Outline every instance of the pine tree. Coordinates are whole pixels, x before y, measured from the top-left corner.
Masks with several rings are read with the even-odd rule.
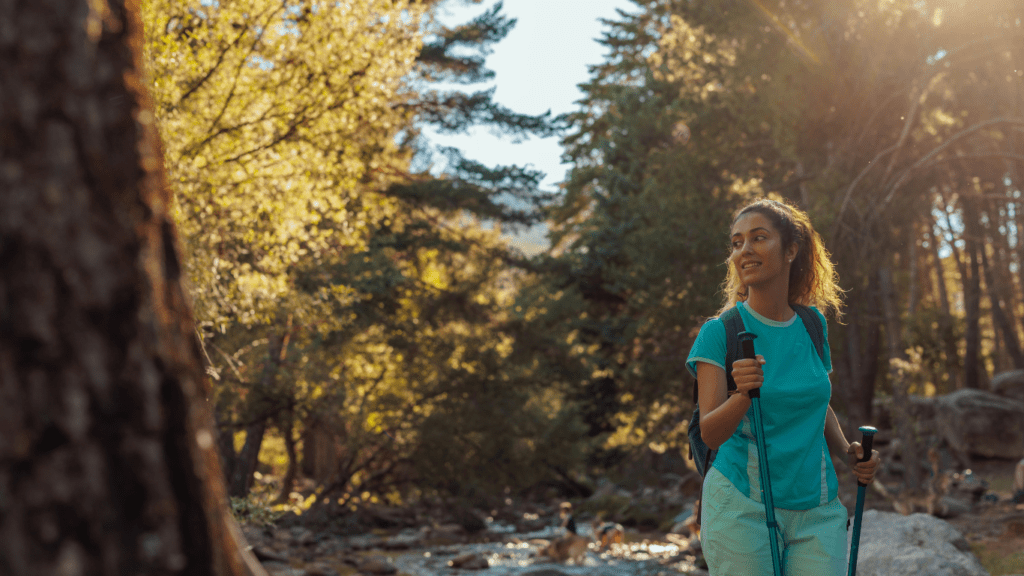
[[[538,222],[545,197],[536,190],[541,174],[514,166],[488,167],[447,149],[448,165],[441,176],[410,170],[413,156],[430,152],[419,132],[428,124],[453,133],[482,123],[513,137],[554,131],[551,118],[519,115],[492,101],[492,93],[431,90],[434,81],[470,85],[493,76],[484,66],[484,54],[515,25],[501,14],[500,3],[466,25],[443,27],[433,18],[440,2],[413,3],[378,0],[348,7],[332,3],[300,2],[257,4],[232,2],[171,4],[154,0],[147,5],[150,56],[161,125],[168,137],[168,155],[190,262],[189,273],[212,372],[219,379],[215,397],[224,434],[222,446],[234,496],[247,493],[265,432],[276,426],[290,447],[297,423],[323,417],[348,429],[351,461],[341,465],[340,478],[357,483],[383,482],[388,475],[359,464],[369,455],[385,468],[406,459],[412,441],[394,426],[414,430],[416,398],[439,393],[417,390],[418,382],[443,382],[449,359],[441,353],[422,354],[424,334],[444,334],[453,350],[465,347],[449,326],[490,327],[500,292],[497,263],[517,260],[495,234],[478,229],[481,219],[514,227]],[[492,351],[503,335],[494,333],[471,347]],[[241,452],[236,453],[230,438],[240,429],[246,432]],[[481,378],[500,371],[500,359],[491,361]],[[347,370],[369,359],[370,373]],[[390,445],[379,440],[402,435],[405,439]],[[367,411],[345,412],[355,402]],[[382,450],[400,446],[384,458]]]

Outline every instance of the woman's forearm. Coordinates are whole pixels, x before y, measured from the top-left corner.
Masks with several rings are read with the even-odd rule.
[[[824,433],[830,454],[833,458],[839,458],[844,460],[850,444],[845,437],[839,424],[838,419],[831,407],[832,406],[828,406],[826,416]]]
[[[751,405],[751,400],[747,394],[734,394],[707,415],[701,417],[701,432],[704,442],[712,449],[717,449],[731,437]]]

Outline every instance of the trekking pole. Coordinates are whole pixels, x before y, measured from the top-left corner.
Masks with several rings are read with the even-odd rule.
[[[858,479],[858,489],[851,542],[850,559],[848,576],[855,576],[856,572],[862,518],[866,484],[861,483]],[[858,429],[862,432],[862,442],[863,454],[858,462],[867,462],[872,456],[873,437],[877,430],[875,427],[863,426]]]
[[[770,475],[768,463],[760,403],[760,387],[748,391],[753,407],[753,424],[758,453],[760,482],[762,497],[766,510],[766,522],[769,534],[769,540],[775,576],[783,576],[779,546],[776,536],[778,526],[775,515],[770,480]],[[757,336],[749,332],[742,332],[738,336],[742,349],[744,359],[755,359],[753,340]]]

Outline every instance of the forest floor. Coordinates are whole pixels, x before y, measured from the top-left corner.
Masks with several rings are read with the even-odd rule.
[[[458,525],[459,519],[428,511],[434,522],[425,522],[424,509],[389,509],[367,522],[365,516],[361,522],[365,529],[352,525],[338,533],[305,516],[265,527],[242,525],[248,540],[273,576],[304,576],[391,573],[413,576],[452,572],[452,563],[489,563],[491,576],[545,575],[550,576],[603,576],[607,574],[640,576],[678,574],[706,574],[696,538],[653,530],[627,529],[625,543],[600,552],[593,543],[581,565],[553,564],[540,553],[546,544],[559,534],[556,505],[520,503],[504,513],[505,523],[496,519],[480,532],[470,534]],[[1024,575],[1024,505],[1012,502],[1015,462],[1000,460],[977,460],[972,467],[975,475],[987,486],[986,495],[966,511],[944,519],[964,535],[974,553],[991,576]],[[891,512],[893,504],[876,493],[869,492],[865,508]],[[852,514],[855,491],[840,491],[844,502]],[[390,519],[397,523],[393,528],[371,527],[373,523]],[[840,472],[840,486],[847,486],[854,481]],[[891,489],[897,482],[879,478]],[[509,522],[515,515],[530,521]],[[582,526],[581,534],[589,533],[589,526]]]
[[[969,507],[968,511],[942,518],[964,535],[973,552],[992,576],[1024,575],[1024,505],[1012,502],[1014,477],[1017,461],[994,459],[974,459],[971,469],[987,488],[984,495],[999,497],[997,502],[987,501],[983,498]],[[883,511],[896,511],[892,502],[888,502],[873,491],[868,491],[865,508]],[[836,466],[840,486],[852,486],[856,482],[844,467]],[[854,509],[855,492],[851,490],[840,495],[852,515]],[[879,478],[885,486],[896,494],[899,482],[898,478]]]
[[[973,472],[988,483],[989,492],[999,496],[999,502],[988,506],[975,506],[971,512],[946,520],[962,533],[971,545],[972,550],[992,576],[1001,576],[1015,574],[1024,574],[1024,504],[1016,504],[1009,501],[1013,491],[1013,480],[1016,462],[1003,460],[979,460],[974,463]]]

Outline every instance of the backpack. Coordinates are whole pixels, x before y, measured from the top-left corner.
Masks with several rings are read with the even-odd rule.
[[[745,330],[739,308],[734,306],[719,316],[725,325],[726,337],[726,348],[725,369],[728,391],[736,390],[737,386],[731,374],[733,361],[742,357],[738,335]],[[693,388],[693,397],[695,408],[688,427],[690,450],[689,458],[695,461],[699,474],[703,478],[717,454],[717,450],[711,450],[703,441],[700,430],[700,414],[698,400],[698,384],[695,380]],[[793,304],[792,307],[801,319],[820,358],[824,364],[824,331],[819,319],[813,310],[805,306]]]

